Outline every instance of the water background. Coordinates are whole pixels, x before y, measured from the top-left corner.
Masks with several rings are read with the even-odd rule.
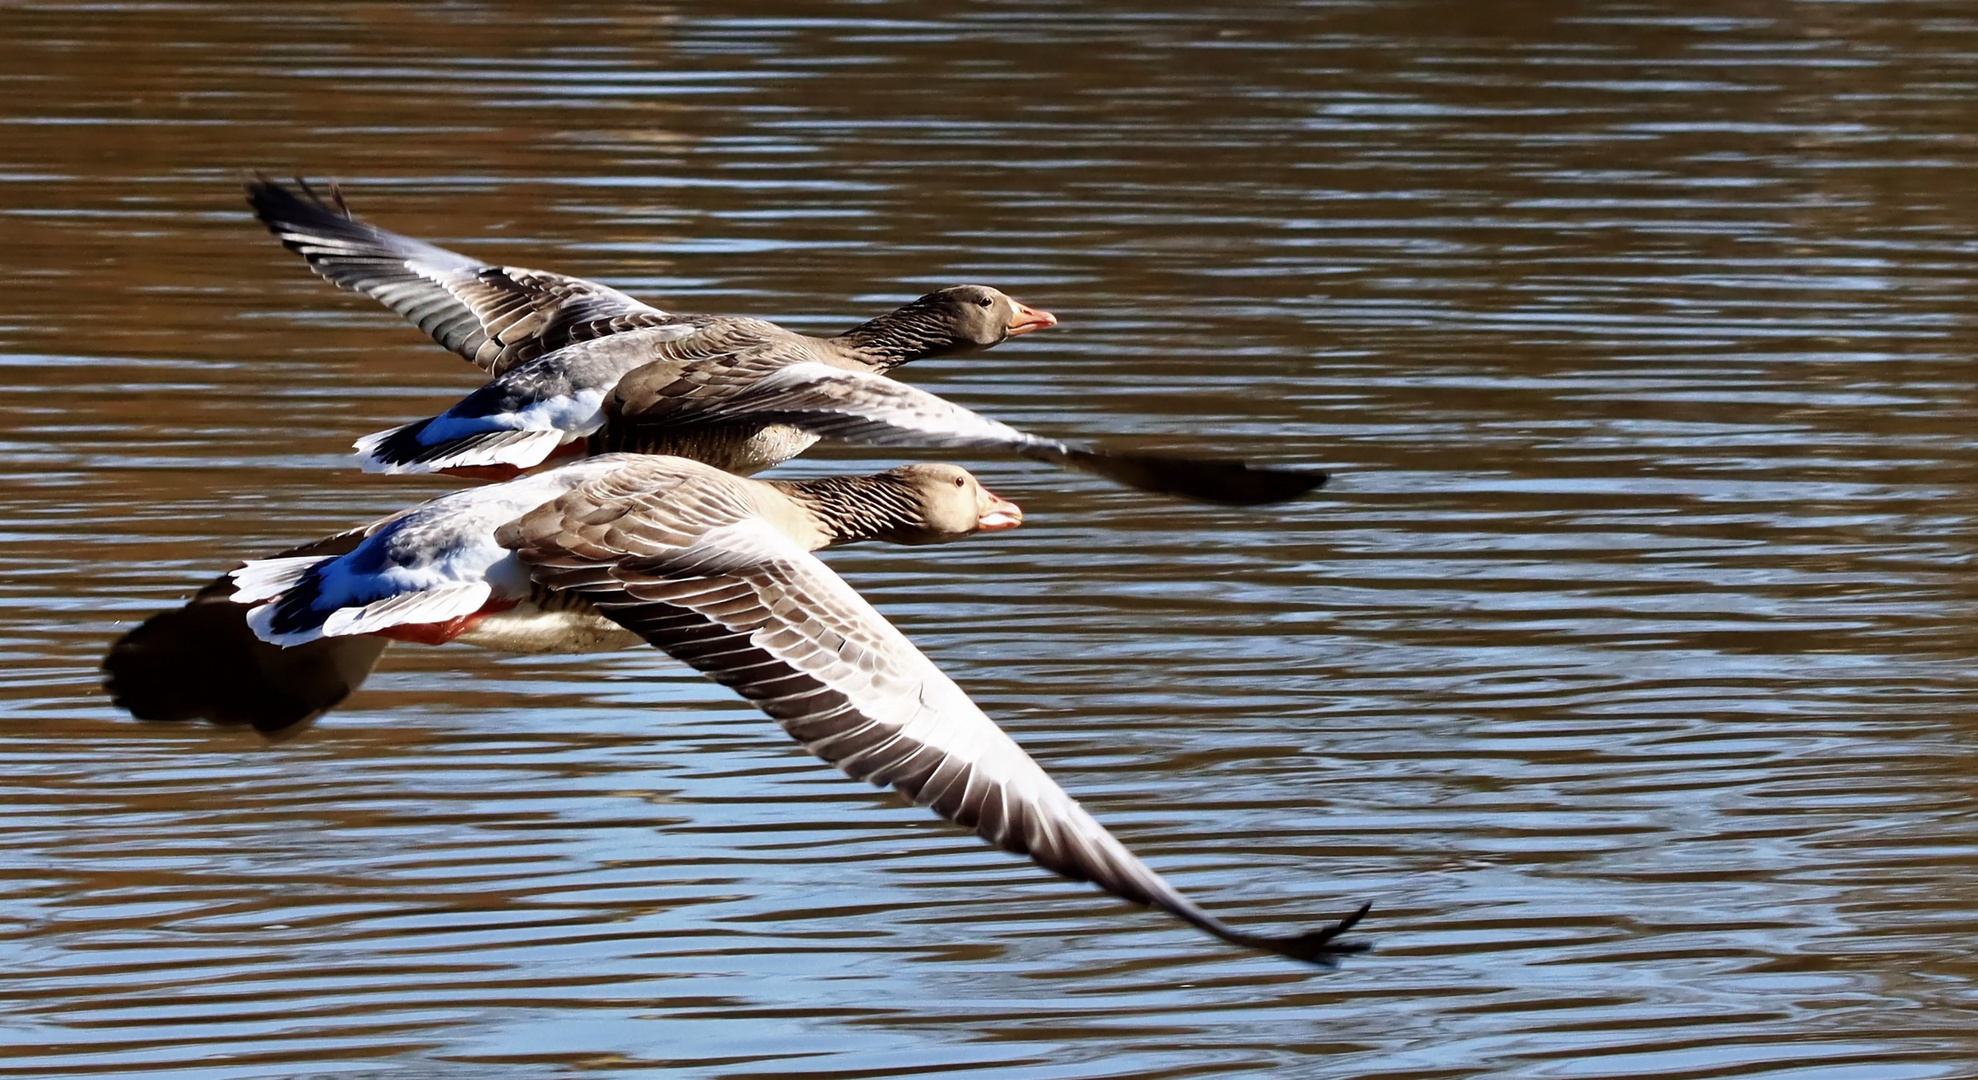
[[[1974,510],[1978,510],[1978,10],[1957,2],[1256,3],[1234,12],[1116,3],[401,4],[182,2],[0,6],[0,521],[0,1076],[241,1077],[1454,1077],[1877,1080],[1978,1076],[1978,842]],[[1023,530],[934,550],[845,549],[830,560],[1161,872],[1235,922],[1312,925],[1371,898],[1373,954],[1331,974],[1236,950],[1026,865],[814,763],[755,712],[650,650],[572,659],[400,650],[350,706],[295,739],[130,721],[95,689],[105,644],[236,560],[366,521],[451,485],[354,473],[351,438],[441,408],[477,376],[377,305],[317,282],[248,217],[237,180],[253,169],[341,179],[358,214],[469,253],[593,277],[669,308],[757,314],[828,334],[938,285],[979,280],[1058,313],[1064,324],[981,356],[916,364],[908,380],[1033,431],[1337,469],[1323,496],[1266,511],[1187,506],[1019,461],[967,462],[1030,515]],[[786,467],[791,477],[897,461],[840,449]]]

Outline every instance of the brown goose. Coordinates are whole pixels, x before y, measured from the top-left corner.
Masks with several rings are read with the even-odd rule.
[[[492,529],[579,483],[645,462],[638,456],[612,454],[487,487],[457,492],[369,525],[294,548],[220,576],[181,607],[155,615],[117,640],[105,658],[106,686],[114,701],[140,719],[245,724],[272,733],[299,727],[339,704],[365,680],[391,639],[436,644],[451,640],[517,652],[588,652],[634,645],[639,639],[599,618],[585,604],[547,599],[490,539]],[[862,494],[840,516],[845,528],[857,532],[859,507],[904,503],[887,492],[900,487],[952,486],[976,499],[972,510],[932,521],[918,534],[897,526],[827,538],[812,534],[819,545],[869,538],[912,544],[1013,527],[1022,520],[1016,505],[989,494],[963,470],[948,466],[911,466],[870,477],[774,483],[749,482],[745,489],[774,506],[778,497],[824,508],[846,504],[848,491]],[[404,589],[385,628],[353,634],[340,622],[325,635],[280,624],[257,633],[239,600],[245,573],[250,583],[282,568],[305,569],[359,551],[378,574],[358,573],[347,560],[318,585],[337,597],[339,590]],[[450,605],[445,616],[425,617],[442,598]],[[708,470],[695,467],[679,474],[691,478]],[[426,606],[409,612],[410,597]]]
[[[1054,325],[1057,319],[983,285],[941,289],[831,339],[810,338],[752,318],[669,314],[578,279],[489,265],[353,220],[344,208],[259,178],[249,184],[250,203],[269,228],[330,282],[375,296],[493,374],[493,380],[443,413],[358,440],[359,459],[369,471],[513,475],[558,455],[626,451],[687,456],[742,475],[788,460],[825,436],[875,446],[990,450],[1082,469],[1136,487],[1219,503],[1254,504],[1293,498],[1324,483],[1323,472],[1252,467],[1240,462],[1101,451],[1021,432],[886,377],[886,372],[913,359],[983,350],[1019,334]]]
[[[1021,513],[952,466],[912,466],[876,476],[765,484],[676,457],[608,455],[512,481],[445,496],[362,529],[354,545],[249,563],[231,575],[234,592],[225,602],[263,643],[307,650],[358,639],[456,640],[505,648],[599,647],[635,635],[696,668],[760,707],[814,754],[849,774],[900,794],[1055,872],[1166,912],[1229,942],[1323,964],[1360,947],[1335,942],[1367,909],[1314,932],[1281,936],[1239,931],[1208,914],[1154,873],[1093,819],[891,624],[810,552],[817,548],[868,539],[923,544],[1017,523]],[[119,681],[116,649],[110,659],[113,694]]]
[[[786,356],[833,363],[855,371],[884,372],[912,360],[984,350],[1023,333],[1055,325],[1056,318],[986,286],[964,285],[939,290],[827,340],[805,336],[755,318],[669,314],[593,282],[540,271],[488,264],[355,220],[334,188],[332,206],[299,181],[299,195],[262,176],[246,184],[250,203],[265,226],[330,282],[375,297],[496,378],[439,416],[366,437],[356,444],[365,470],[391,473],[449,471],[499,475],[533,467],[600,427],[600,402],[624,374],[653,365],[684,377],[734,357]],[[650,452],[674,452],[742,474],[781,463],[818,440],[793,427],[732,423],[665,446],[654,445]]]

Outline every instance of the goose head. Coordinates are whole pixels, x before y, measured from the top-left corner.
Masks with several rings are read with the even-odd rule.
[[[1021,525],[1022,511],[1016,504],[989,491],[967,469],[947,464],[918,464],[900,467],[886,474],[897,478],[908,489],[910,502],[918,509],[917,519],[906,530],[883,537],[893,542],[906,544],[943,542],[981,531],[1000,531]]]
[[[998,531],[1016,527],[1023,520],[1019,506],[990,492],[967,470],[947,464],[915,464],[868,476],[834,477],[777,484],[805,509],[826,546],[872,540],[908,545],[939,544],[983,531]]]
[[[922,296],[907,306],[921,308],[934,316],[949,330],[955,351],[989,348],[1015,336],[1056,325],[1058,320],[1053,314],[1029,306],[992,287],[969,284],[948,287]]]
[[[990,348],[1014,336],[1056,325],[1057,319],[1051,313],[1030,307],[989,286],[957,285],[930,292],[897,309],[846,332],[837,339],[883,369],[919,358],[974,352]]]

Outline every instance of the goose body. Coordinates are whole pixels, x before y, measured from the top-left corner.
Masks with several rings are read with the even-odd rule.
[[[796,456],[819,439],[795,427],[737,417],[676,435],[653,425],[585,447],[582,442],[605,426],[604,403],[621,379],[635,372],[663,393],[694,387],[734,388],[736,370],[772,370],[783,363],[818,362],[855,372],[882,372],[912,360],[984,350],[1015,336],[1055,324],[1056,319],[986,286],[966,285],[939,290],[832,338],[809,337],[756,318],[665,312],[595,283],[546,272],[488,264],[357,221],[302,186],[300,194],[259,177],[248,184],[249,202],[269,229],[331,283],[376,297],[494,376],[490,382],[438,416],[366,436],[354,445],[366,471],[393,473],[452,471],[494,476],[529,469],[561,453],[618,449],[688,456],[740,474],[753,472]]]
[[[582,279],[485,263],[354,220],[342,207],[259,178],[248,185],[250,202],[263,223],[328,281],[380,299],[492,374],[490,382],[441,414],[362,438],[356,444],[364,469],[381,472],[452,472],[501,478],[557,457],[622,451],[685,456],[743,475],[785,461],[826,437],[870,446],[1003,452],[1086,471],[1138,488],[1220,503],[1247,505],[1289,499],[1324,484],[1323,471],[1254,467],[1239,461],[1105,451],[1026,433],[889,378],[886,372],[914,359],[979,351],[1058,321],[987,286],[965,285],[939,290],[832,338],[807,337],[758,319],[669,313]]]
[[[1014,526],[1022,517],[1016,506],[991,494],[962,469],[919,464],[872,476],[772,483],[745,480],[698,461],[660,456],[608,454],[489,486],[456,491],[379,521],[347,553],[258,559],[232,572],[234,602],[251,606],[246,623],[260,640],[279,646],[300,646],[323,638],[370,635],[425,644],[463,643],[520,652],[586,652],[628,646],[640,639],[599,614],[576,593],[553,590],[536,581],[520,557],[497,541],[497,530],[574,488],[607,479],[639,483],[665,513],[691,520],[710,512],[769,527],[804,551],[877,537],[912,544]],[[923,523],[900,492],[916,492],[937,484],[935,507],[953,512]],[[893,512],[893,518],[874,518],[874,509]]]
[[[634,372],[676,381],[702,374],[695,369],[721,367],[732,352],[760,349],[777,338],[791,356],[819,352],[806,340],[766,322],[702,316],[655,328],[638,329],[550,353],[512,368],[439,415],[367,436],[354,443],[365,471],[388,473],[450,472],[489,476],[513,475],[560,456],[581,456],[593,450],[587,441],[606,426],[605,403],[620,380]],[[676,431],[654,430],[636,445],[611,448],[692,458],[742,476],[793,458],[817,442],[820,437],[790,425],[743,419]],[[599,439],[600,449],[615,440]]]
[[[326,638],[366,635],[436,645],[457,639],[496,642],[505,650],[534,653],[595,651],[637,642],[583,604],[552,597],[533,586],[526,568],[492,538],[496,528],[580,484],[606,474],[623,463],[620,458],[601,457],[501,483],[445,495],[370,525],[350,552],[258,559],[233,572],[233,602],[254,605],[246,622],[259,640],[287,648]]]
[[[884,370],[912,359],[985,347],[955,335],[917,344],[903,353],[853,348],[845,338],[813,339],[759,319],[695,314],[660,327],[631,329],[605,338],[570,345],[508,369],[440,415],[361,438],[355,445],[366,471],[396,473],[507,467],[516,471],[530,469],[558,454],[622,450],[690,457],[739,474],[751,473],[795,457],[822,437],[801,427],[733,411],[717,422],[675,425],[656,420],[656,402],[687,396],[709,401],[733,398],[765,375],[799,364],[816,364],[838,372],[885,379]],[[978,303],[1048,318],[984,286],[957,286],[925,296],[873,322],[889,326],[932,311],[940,317],[964,315]],[[627,413],[628,396],[642,395],[640,405]]]
[[[357,639],[467,640],[521,617],[561,628],[541,639],[568,640],[573,628],[606,622],[690,665],[757,705],[809,751],[854,778],[893,788],[910,800],[1051,871],[1163,910],[1224,940],[1325,965],[1358,947],[1335,941],[1366,909],[1309,934],[1271,935],[1238,930],[1202,910],[1129,852],[873,607],[811,553],[819,548],[862,540],[928,544],[1018,523],[1021,513],[952,466],[911,466],[884,474],[771,484],[738,477],[684,458],[607,454],[524,478],[448,495],[351,533],[318,551],[252,562],[233,572],[230,603],[264,646],[316,651]]]

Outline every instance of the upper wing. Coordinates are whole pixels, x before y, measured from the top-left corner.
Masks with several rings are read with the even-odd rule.
[[[1252,505],[1287,500],[1323,485],[1324,472],[1258,467],[1239,461],[1099,450],[1032,435],[880,374],[844,369],[813,360],[775,366],[738,365],[721,374],[729,383],[718,388],[676,380],[654,381],[636,369],[620,382],[606,408],[607,428],[681,428],[739,420],[790,424],[822,437],[882,447],[995,450],[1079,469],[1136,488],[1223,504]]]
[[[444,346],[494,374],[567,344],[672,321],[672,316],[601,284],[547,272],[489,264],[352,219],[339,193],[332,189],[334,207],[299,180],[300,194],[258,175],[246,183],[248,198],[258,218],[291,250],[303,256],[317,273],[338,286],[372,296],[419,326]]]
[[[541,585],[581,596],[609,618],[754,702],[812,752],[855,778],[889,787],[999,845],[1069,878],[1092,881],[1118,897],[1157,907],[1230,942],[1321,963],[1357,948],[1332,943],[1366,908],[1320,931],[1279,937],[1242,932],[1209,915],[1155,874],[1092,818],[893,626],[829,568],[756,516],[727,483],[675,488],[663,498],[627,469],[572,491],[503,528],[498,539],[517,552]]]

